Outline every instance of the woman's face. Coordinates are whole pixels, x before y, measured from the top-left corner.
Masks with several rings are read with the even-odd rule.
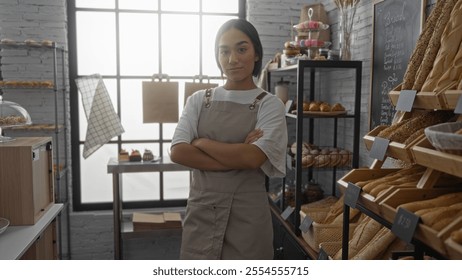
[[[253,79],[252,74],[255,66],[255,62],[259,59],[256,54],[252,43],[250,39],[246,34],[239,30],[234,28],[232,28],[221,35],[219,42],[219,62],[223,72],[227,78],[227,84],[232,85],[251,82],[253,86]]]

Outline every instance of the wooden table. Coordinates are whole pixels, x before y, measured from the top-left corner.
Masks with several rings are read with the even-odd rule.
[[[156,161],[142,162],[120,162],[115,158],[110,158],[107,167],[108,173],[112,173],[113,181],[113,209],[114,231],[114,259],[123,259],[122,244],[122,174],[125,173],[154,172],[177,171],[190,171],[191,169],[185,166],[173,163],[168,156]]]

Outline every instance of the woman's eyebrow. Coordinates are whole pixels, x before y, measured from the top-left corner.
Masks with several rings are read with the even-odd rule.
[[[235,45],[236,46],[240,46],[244,44],[248,44],[249,42],[244,40],[244,41],[237,42]],[[219,45],[220,50],[221,49],[228,48],[230,47],[227,45]]]

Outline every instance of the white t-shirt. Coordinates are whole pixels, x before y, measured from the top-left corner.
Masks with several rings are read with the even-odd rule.
[[[263,129],[263,136],[252,144],[258,146],[266,155],[268,159],[261,167],[262,171],[269,177],[283,177],[285,174],[286,154],[287,148],[287,130],[285,116],[285,107],[279,98],[271,94],[267,94],[260,102],[258,107],[256,128]],[[172,140],[172,146],[179,143],[191,143],[193,139],[198,138],[198,122],[205,94],[205,90],[201,90],[196,92],[188,98]],[[222,87],[216,87],[212,95],[212,101],[227,101],[242,104],[251,104],[258,95],[265,90],[259,88],[241,91],[237,90],[228,91]]]

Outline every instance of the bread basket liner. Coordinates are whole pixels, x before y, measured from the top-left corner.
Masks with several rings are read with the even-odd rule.
[[[311,213],[306,214],[302,211],[300,211],[300,216],[301,222],[308,215],[313,221],[311,226],[306,233],[302,231],[302,237],[313,250],[319,253],[319,245],[324,242],[337,242],[342,241],[343,231],[343,223],[322,224],[320,219],[317,218],[322,217],[322,213],[315,216]],[[350,223],[349,230],[349,236],[351,237],[358,223]],[[328,212],[325,212],[324,218],[326,217]]]
[[[424,130],[426,136],[430,143],[439,151],[458,155],[462,155],[462,134],[457,134],[453,132],[462,129],[462,122],[449,122],[435,125],[428,127]]]

